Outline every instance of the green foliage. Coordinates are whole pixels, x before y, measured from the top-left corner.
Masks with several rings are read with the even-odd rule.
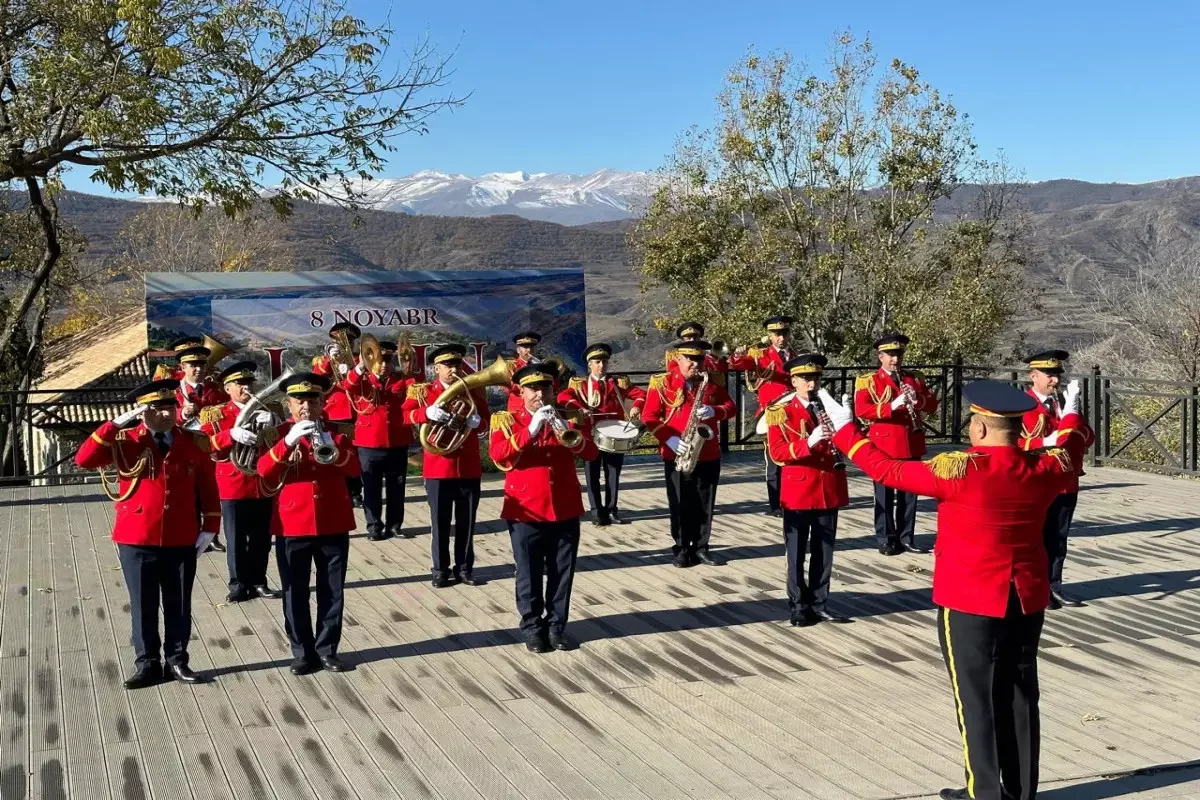
[[[912,357],[923,359],[984,355],[990,351],[1015,310],[1024,260],[1024,231],[1003,166],[978,160],[965,118],[910,66],[896,60],[880,71],[870,43],[839,36],[827,76],[794,64],[790,55],[749,56],[732,70],[718,102],[720,121],[713,131],[690,130],[663,169],[665,181],[629,238],[641,272],[643,291],[665,286],[672,302],[653,322],[661,330],[669,330],[677,320],[693,317],[706,321],[712,336],[749,344],[761,336],[761,320],[773,313],[789,313],[813,347],[850,361],[862,357],[879,331],[898,327],[915,332]],[[935,212],[969,177],[994,170],[969,212],[950,220],[935,219]]]
[[[19,359],[6,358],[0,353],[0,391],[16,390],[20,385],[25,373]],[[29,351],[30,338],[28,331],[22,328],[15,337],[11,352],[23,354]],[[9,297],[0,294],[0,324],[6,324],[11,313],[12,304]],[[32,371],[35,376],[40,370],[40,362]]]

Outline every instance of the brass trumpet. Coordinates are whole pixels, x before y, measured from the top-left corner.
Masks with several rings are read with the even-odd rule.
[[[478,411],[471,393],[473,389],[496,385],[508,385],[514,370],[512,361],[498,357],[494,363],[485,369],[462,378],[456,374],[454,381],[437,399],[432,405],[442,409],[450,414],[451,418],[445,423],[428,422],[421,424],[419,431],[420,444],[428,452],[439,455],[447,455],[461,448],[471,433],[465,424],[468,417]]]
[[[579,446],[583,439],[583,435],[580,431],[570,428],[556,405],[552,403],[539,406],[535,411],[539,411],[543,408],[548,408],[552,411],[549,415],[549,423],[559,443],[570,450]],[[572,415],[574,419],[578,420],[578,415]]]

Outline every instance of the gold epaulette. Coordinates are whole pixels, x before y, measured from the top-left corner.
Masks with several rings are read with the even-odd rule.
[[[874,373],[864,373],[864,374],[857,376],[855,380],[855,390],[857,391],[869,388],[871,383],[872,377]]]
[[[584,379],[580,377],[575,377],[570,379],[569,384],[569,389],[576,391],[582,391],[584,387],[585,383]]]
[[[751,358],[756,361],[762,358],[765,352],[762,348],[755,347],[747,349],[747,356]]]
[[[1055,458],[1058,462],[1063,472],[1073,472],[1074,467],[1069,454],[1065,448],[1057,447],[1051,447],[1043,450],[1044,455]]]
[[[678,355],[678,351],[675,349],[666,349],[664,356],[664,361],[665,369],[670,369],[671,362],[674,362]]]
[[[665,384],[668,377],[666,373],[660,373],[652,376],[649,381],[649,388],[653,390],[660,391],[665,388]]]
[[[423,403],[424,403],[428,390],[428,383],[415,383],[410,385],[407,391],[407,399],[415,399]]]
[[[212,449],[211,442],[208,436],[200,433],[190,432],[190,434],[197,447],[204,453],[210,453]]]
[[[114,438],[114,442],[125,441],[129,438],[130,429],[123,429],[118,431]]]
[[[259,443],[266,447],[271,448],[280,440],[280,435],[277,428],[271,427],[261,431],[259,435]]]
[[[169,379],[173,378],[174,374],[173,370],[165,364],[160,364],[156,366],[152,379],[155,381]]]
[[[786,407],[781,404],[769,406],[764,413],[766,423],[770,426],[781,426],[786,420]]]
[[[199,420],[202,425],[211,424],[220,421],[223,415],[223,410],[221,406],[208,406],[201,409],[199,415]]]
[[[490,428],[492,432],[499,430],[503,431],[507,435],[511,434],[512,427],[516,420],[511,413],[507,411],[498,411],[493,413],[491,417]]]
[[[616,380],[616,384],[618,388],[624,391],[630,389],[632,385],[631,379],[626,375],[621,375]]]
[[[941,479],[961,479],[966,475],[968,467],[981,454],[962,451],[953,451],[940,454],[924,462],[929,468],[933,475]]]
[[[317,369],[322,361],[323,356],[314,356],[311,361],[311,365],[312,369]]]

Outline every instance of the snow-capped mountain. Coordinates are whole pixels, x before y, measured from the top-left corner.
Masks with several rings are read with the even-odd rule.
[[[624,219],[638,214],[657,184],[653,174],[605,169],[586,175],[559,173],[496,172],[477,177],[449,174],[426,170],[406,177],[375,180],[365,184],[369,205],[376,209],[418,214],[452,216],[483,216],[511,214],[533,219],[573,225]]]

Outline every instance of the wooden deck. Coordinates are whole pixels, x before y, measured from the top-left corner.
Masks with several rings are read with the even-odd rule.
[[[962,781],[961,754],[947,679],[939,656],[929,589],[931,555],[884,558],[872,547],[869,484],[852,477],[852,506],[842,514],[831,605],[857,619],[851,626],[788,627],[779,520],[764,518],[760,462],[745,459],[726,466],[713,540],[730,562],[724,567],[671,568],[661,467],[653,462],[627,467],[622,498],[633,524],[603,529],[585,526],[570,630],[584,644],[578,652],[534,656],[515,642],[511,551],[498,514],[502,486],[486,481],[475,571],[488,585],[434,590],[428,584],[428,517],[419,480],[410,479],[407,525],[417,537],[376,543],[353,538],[343,654],[359,666],[354,673],[292,677],[278,602],[224,603],[226,568],[221,553],[202,557],[195,594],[192,665],[216,674],[215,684],[124,692],[120,683],[131,664],[127,597],[109,534],[112,510],[94,486],[0,491],[0,798],[13,798],[322,798],[875,798],[923,796]],[[1072,591],[1089,601],[1086,608],[1051,613],[1042,642],[1043,798],[1200,797],[1200,485],[1114,469],[1095,469],[1086,477],[1066,570]],[[932,532],[931,506],[923,503],[918,530]]]

